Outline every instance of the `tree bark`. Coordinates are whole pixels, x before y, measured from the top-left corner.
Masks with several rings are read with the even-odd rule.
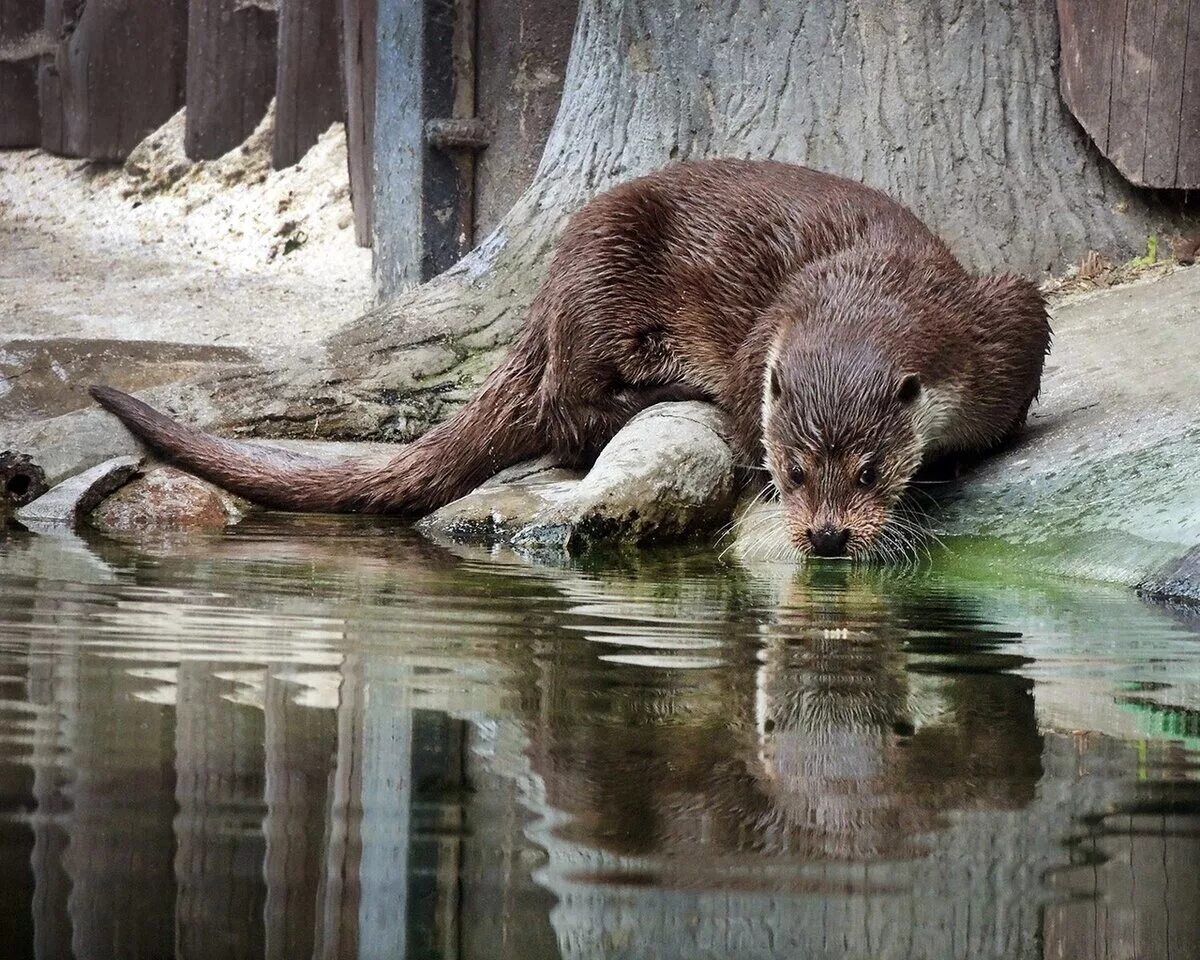
[[[1055,0],[985,3],[978,0],[831,0],[773,5],[717,0],[699,6],[686,0],[584,0],[580,7],[562,100],[537,176],[494,233],[447,273],[386,303],[328,338],[321,350],[273,376],[219,384],[218,399],[230,422],[256,434],[409,440],[470,394],[519,326],[546,266],[556,233],[569,213],[600,190],[675,160],[716,156],[767,157],[802,163],[864,180],[911,206],[974,268],[1038,273],[1060,269],[1092,248],[1122,260],[1145,250],[1146,235],[1181,221],[1180,208],[1132,187],[1103,159],[1060,101],[1057,74],[1058,40]]]

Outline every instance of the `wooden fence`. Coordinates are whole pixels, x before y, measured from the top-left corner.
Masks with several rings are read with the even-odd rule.
[[[137,143],[187,103],[185,149],[191,159],[213,159],[242,143],[263,118],[273,97],[276,103],[273,158],[277,169],[296,163],[329,125],[345,117],[344,81],[341,62],[343,5],[355,23],[374,20],[362,11],[375,0],[88,0],[0,0],[0,147],[39,146],[56,154],[105,161],[122,161]]]
[[[1061,46],[1061,90],[1066,103],[1099,149],[1131,183],[1147,187],[1185,189],[1200,188],[1200,0],[1058,0]]]
[[[532,177],[556,110],[578,0],[0,0],[0,147],[40,147],[57,154],[109,162],[122,162],[140,141],[186,105],[184,151],[193,160],[214,159],[237,147],[257,128],[274,100],[272,163],[277,169],[296,164],[332,122],[345,121],[356,239],[375,248],[380,293],[440,273],[475,243],[477,231],[491,229]]]

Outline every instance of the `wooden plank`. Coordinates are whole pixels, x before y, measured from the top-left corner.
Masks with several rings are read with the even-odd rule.
[[[1149,184],[1175,184],[1177,176],[1180,147],[1184,78],[1186,70],[1185,53],[1189,29],[1190,3],[1186,0],[1157,0],[1154,12],[1149,108],[1146,118],[1142,171],[1143,179]],[[1196,12],[1200,15],[1200,3]]]
[[[169,0],[165,2],[117,0],[45,0],[45,32],[54,42],[50,53],[42,59],[39,77],[41,100],[41,145],[51,152],[108,161],[123,160],[137,143],[168,119],[181,105],[188,0]]]
[[[1175,185],[1194,186],[1200,183],[1200,11],[1193,0],[1190,11],[1186,45],[1184,55],[1185,65],[1181,95],[1180,122],[1180,138]]]
[[[1152,100],[1151,87],[1155,0],[1132,0],[1125,8],[1124,18],[1113,34],[1113,68],[1109,132],[1106,156],[1134,183],[1145,184],[1144,157],[1147,134],[1147,122]],[[1119,6],[1110,0],[1103,0],[1093,9],[1100,10]]]
[[[0,0],[0,148],[34,146],[40,141],[40,116],[37,87],[38,57],[44,45],[44,38],[41,30],[44,11],[44,0]]]
[[[298,162],[330,125],[343,119],[345,113],[341,67],[339,53],[341,46],[341,0],[279,0],[279,26],[278,59],[275,90],[276,106],[272,165],[278,170]]]
[[[376,0],[342,0],[347,137],[350,189],[355,221],[356,241],[361,246],[371,246],[372,240],[373,149],[375,118],[377,7]]]
[[[1063,98],[1102,151],[1107,150],[1109,114],[1107,106],[1112,80],[1113,25],[1111,15],[1114,9],[1105,5],[1103,17],[1090,17],[1079,0],[1058,0],[1059,25],[1061,54],[1060,85]]]
[[[1100,150],[1128,180],[1138,185],[1165,188],[1194,188],[1200,185],[1200,160],[1195,159],[1200,142],[1200,0],[1058,0],[1061,49],[1061,90],[1065,102]]]
[[[242,143],[263,119],[274,93],[276,74],[277,13],[274,0],[191,0],[187,44],[185,154],[192,159],[214,159]]]

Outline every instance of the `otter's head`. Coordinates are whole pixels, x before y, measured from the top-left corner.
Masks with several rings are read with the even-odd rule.
[[[869,555],[893,520],[894,509],[922,459],[922,422],[928,405],[919,376],[894,366],[881,352],[863,343],[840,345],[783,342],[770,352],[764,376],[763,433],[767,467],[779,492],[790,542],[804,555],[861,557]]]

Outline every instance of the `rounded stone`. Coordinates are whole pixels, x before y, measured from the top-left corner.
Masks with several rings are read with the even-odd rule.
[[[89,522],[95,528],[112,533],[139,533],[165,531],[209,531],[223,529],[241,519],[243,511],[238,499],[215,486],[173,467],[158,466],[150,469],[105,499],[90,515]]]

